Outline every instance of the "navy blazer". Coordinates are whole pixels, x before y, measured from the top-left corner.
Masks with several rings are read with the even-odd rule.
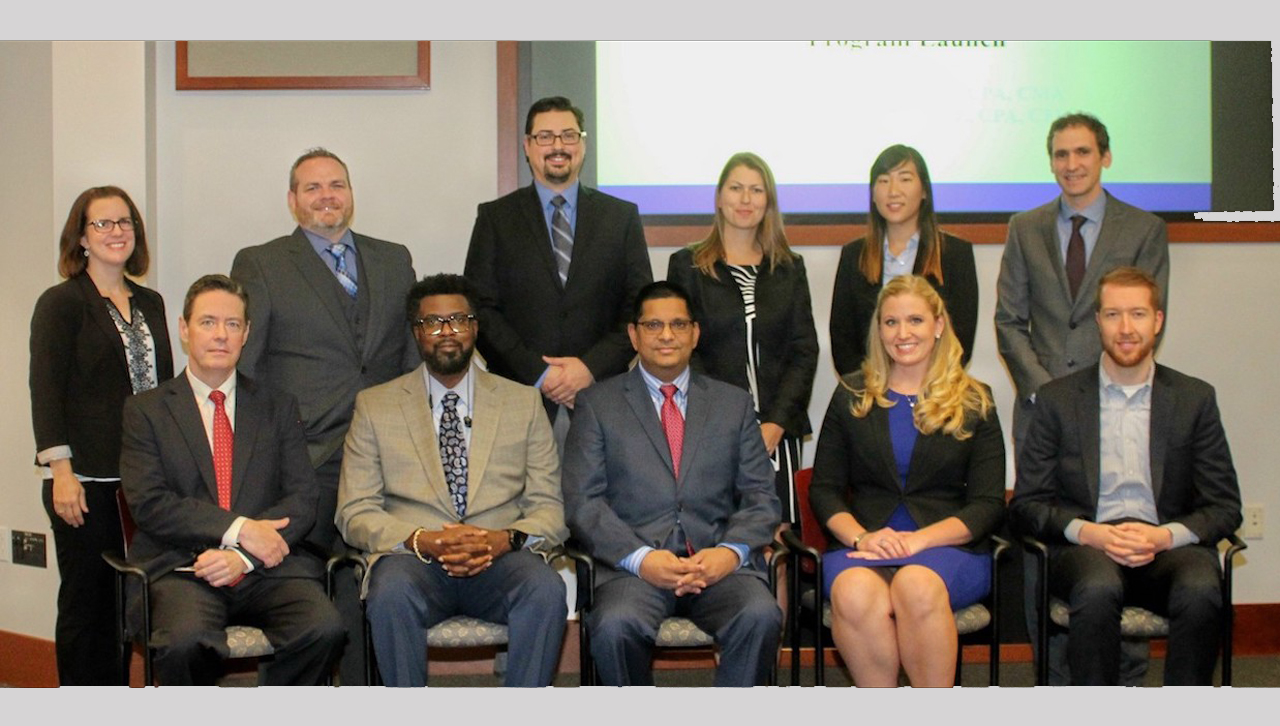
[[[36,452],[60,445],[71,446],[73,471],[80,475],[105,478],[118,477],[121,435],[121,418],[124,401],[133,394],[124,344],[97,288],[87,273],[82,273],[43,292],[36,304],[31,321],[29,381]],[[157,385],[173,377],[173,361],[163,299],[158,292],[125,280],[150,329],[154,345]]]
[[[1181,522],[1207,546],[1235,531],[1242,521],[1239,487],[1213,389],[1208,383],[1157,364],[1151,392],[1149,453],[1153,492],[1159,523]],[[1069,376],[1052,381],[1039,389],[1026,440],[1018,449],[1017,479],[1010,509],[1014,528],[1049,543],[1066,544],[1065,527],[1076,518],[1095,521],[1100,477],[1100,418],[1099,363]]]
[[[829,325],[832,353],[837,373],[841,376],[859,370],[866,353],[867,338],[872,326],[877,298],[883,285],[879,280],[870,283],[857,267],[866,241],[863,237],[843,246],[836,272]],[[972,246],[969,242],[944,233],[941,261],[943,284],[929,276],[929,281],[938,291],[946,306],[956,335],[962,346],[962,364],[967,364],[971,357],[975,338],[979,292]],[[927,242],[922,241],[917,254],[913,273],[920,276],[928,249]]]
[[[791,264],[761,264],[755,285],[755,316],[752,342],[760,356],[756,367],[761,423],[768,422],[782,426],[790,437],[800,437],[812,432],[807,411],[817,364],[819,347],[813,319],[809,288],[803,259],[796,254]],[[700,337],[691,362],[694,369],[748,391],[745,311],[740,290],[725,262],[716,261],[715,276],[708,276],[694,266],[692,248],[686,247],[671,255],[666,279],[682,286],[690,294],[693,318],[699,323]]]
[[[653,277],[637,206],[580,184],[573,253],[566,284],[561,284],[553,255],[548,227],[535,187],[531,185],[479,206],[465,264],[465,274],[475,287],[478,300],[479,337],[476,344],[490,371],[526,385],[534,385],[547,367],[541,356],[579,357],[598,381],[623,371],[634,356],[626,331],[635,294]],[[547,399],[548,412],[556,406]]]
[[[853,396],[848,387],[862,387],[862,374],[848,375],[833,394],[818,442],[809,499],[815,515],[823,527],[833,515],[848,511],[868,530],[882,529],[898,506],[903,503],[920,529],[954,515],[967,526],[973,538],[966,549],[981,549],[985,539],[1002,524],[1005,512],[1005,452],[1003,436],[994,404],[984,420],[971,416],[973,435],[962,441],[944,433],[919,434],[914,447],[905,487],[901,483],[890,436],[888,410],[874,405],[866,417],[856,418],[852,413]],[[832,537],[832,548],[842,546]]]

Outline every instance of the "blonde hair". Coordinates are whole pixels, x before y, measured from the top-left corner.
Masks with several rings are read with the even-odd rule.
[[[708,276],[715,277],[714,264],[725,257],[723,238],[725,221],[719,207],[719,197],[731,172],[740,165],[761,174],[766,192],[766,206],[763,218],[756,230],[756,241],[760,246],[770,269],[793,262],[794,258],[785,235],[783,218],[778,205],[776,184],[770,168],[762,158],[752,152],[740,152],[731,156],[723,168],[717,185],[715,218],[711,232],[705,239],[691,245],[694,266]]]
[[[940,295],[923,276],[905,275],[893,279],[884,285],[878,296],[874,319],[868,334],[867,355],[862,365],[862,388],[856,388],[842,381],[853,397],[852,412],[855,417],[866,418],[874,404],[886,409],[893,405],[886,395],[892,362],[879,334],[879,323],[883,306],[888,299],[903,295],[915,295],[924,301],[934,316],[944,321],[943,329],[933,348],[918,402],[913,409],[914,426],[922,433],[928,435],[940,431],[962,441],[972,436],[974,419],[986,419],[994,403],[985,386],[967,373],[961,363],[962,347],[953,331],[950,319]]]

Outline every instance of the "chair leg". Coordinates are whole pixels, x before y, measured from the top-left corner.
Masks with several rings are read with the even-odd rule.
[[[955,669],[953,683],[955,687],[961,687],[961,679],[963,659],[963,644],[958,642],[957,647]]]

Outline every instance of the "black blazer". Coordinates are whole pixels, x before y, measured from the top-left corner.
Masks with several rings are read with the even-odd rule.
[[[123,492],[138,528],[128,558],[155,578],[189,562],[203,550],[220,546],[222,536],[240,514],[256,520],[289,517],[289,525],[280,531],[291,551],[278,566],[268,569],[249,554],[256,569],[249,576],[320,578],[324,564],[298,544],[315,522],[317,490],[295,397],[257,384],[241,374],[237,382],[231,510],[219,508],[212,452],[190,384],[185,374],[126,401],[124,408],[124,431],[120,468]]]
[[[834,284],[830,322],[830,335],[833,358],[838,376],[858,371],[866,354],[867,337],[871,329],[877,298],[882,287],[881,281],[870,283],[857,267],[866,239],[862,238],[842,246]],[[976,330],[979,293],[972,244],[944,232],[941,262],[944,285],[929,277],[946,305],[955,332],[963,348],[962,363],[966,365],[971,357]],[[921,241],[913,272],[919,276],[928,251],[927,242]]]
[[[754,342],[760,353],[757,369],[761,421],[781,425],[789,436],[799,437],[812,432],[807,412],[818,360],[818,343],[813,319],[809,288],[803,260],[798,254],[791,265],[761,265],[755,288],[756,316],[753,328]],[[712,377],[749,390],[747,375],[746,326],[741,291],[723,260],[715,264],[715,278],[704,274],[694,266],[692,248],[687,247],[671,254],[666,279],[679,284],[689,292],[692,305],[691,313],[699,323],[700,337],[691,361],[692,366]]]
[[[87,273],[82,273],[45,291],[37,301],[31,321],[29,381],[36,452],[60,445],[71,446],[73,471],[81,475],[106,478],[118,477],[121,435],[121,414],[124,402],[133,393],[124,345],[102,297]],[[137,307],[142,313],[152,334],[155,351],[157,384],[173,378],[173,361],[163,300],[158,293],[126,279]]]
[[[561,286],[551,246],[547,223],[533,184],[493,201],[479,205],[465,264],[465,274],[475,287],[478,299],[479,336],[477,345],[490,371],[529,386],[535,383],[547,367],[541,356],[579,356],[597,381],[625,371],[634,354],[626,332],[634,297],[640,288],[652,281],[652,271],[637,206],[580,184],[574,247],[567,283]]]
[[[843,384],[834,393],[825,418],[817,448],[809,499],[815,515],[823,527],[833,515],[848,511],[869,531],[883,527],[899,504],[903,502],[921,529],[951,516],[959,518],[974,536],[966,549],[980,549],[985,539],[1001,525],[1005,511],[1005,458],[1004,439],[994,404],[986,419],[975,420],[972,436],[962,441],[940,432],[918,436],[913,452],[905,488],[901,486],[889,431],[888,410],[875,405],[864,419],[852,415],[853,396]],[[861,372],[844,377],[844,383],[858,388],[862,385]],[[832,548],[842,546],[832,538]]]
[[[1211,545],[1235,530],[1242,522],[1239,487],[1212,385],[1160,365],[1156,367],[1151,394],[1150,425],[1150,468],[1159,524],[1181,522],[1199,538],[1201,544]],[[1018,531],[1052,543],[1066,543],[1064,529],[1075,518],[1095,521],[1100,478],[1100,429],[1099,364],[1041,386],[1026,439],[1018,448],[1017,479],[1010,507],[1012,523]]]

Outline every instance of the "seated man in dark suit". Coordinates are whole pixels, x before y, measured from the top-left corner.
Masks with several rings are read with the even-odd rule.
[[[314,523],[316,491],[297,404],[292,396],[272,391],[235,372],[241,349],[248,335],[247,296],[240,284],[222,275],[209,275],[193,283],[186,296],[178,331],[190,358],[185,373],[125,402],[121,466],[122,488],[138,528],[128,558],[150,574],[156,678],[163,685],[212,685],[228,652],[224,627],[233,621],[261,627],[276,653],[263,667],[263,685],[321,685],[340,653],[345,632],[320,583],[324,564],[297,546]]]
[[[722,653],[715,680],[717,686],[764,685],[775,659],[782,615],[768,588],[763,552],[780,520],[780,504],[750,395],[742,389],[693,373],[688,364],[699,334],[684,290],[670,282],[656,282],[640,289],[627,332],[641,362],[632,370],[580,392],[565,449],[563,484],[570,530],[598,563],[594,605],[587,615],[592,654],[604,685],[652,685],[651,652],[661,620],[674,615],[688,618],[714,637]]]
[[[1155,363],[1153,350],[1164,319],[1157,278],[1137,268],[1121,267],[1101,277],[1095,312],[1103,349],[1100,363],[1041,387],[1026,441],[1018,450],[1017,482],[1009,510],[1015,527],[1050,544],[1050,590],[1069,604],[1071,616],[1067,654],[1072,685],[1114,685],[1120,681],[1120,615],[1123,605],[1138,605],[1169,617],[1170,630],[1164,682],[1168,685],[1210,685],[1215,665],[1222,607],[1217,542],[1241,524],[1241,503],[1237,480],[1212,386]]]
[[[424,364],[410,373],[360,393],[346,443],[338,499],[337,524],[346,542],[370,554],[371,563],[365,581],[368,615],[382,680],[389,686],[426,686],[426,629],[459,614],[509,625],[509,660],[504,683],[509,686],[549,686],[555,674],[567,613],[565,582],[545,561],[567,536],[559,477],[559,462],[540,394],[534,389],[496,376],[470,365],[478,330],[472,289],[464,277],[442,274],[423,279],[409,291],[406,310]]]

